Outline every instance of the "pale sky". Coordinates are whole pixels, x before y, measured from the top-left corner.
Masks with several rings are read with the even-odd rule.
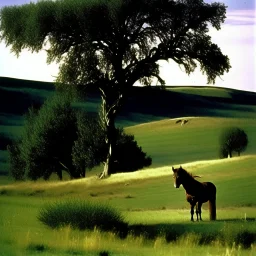
[[[256,92],[256,77],[255,73],[256,67],[256,26],[255,21],[256,19],[255,4],[254,0],[219,0],[228,6],[227,13],[227,18],[220,31],[212,29],[209,32],[214,43],[218,44],[224,54],[229,56],[232,67],[231,70],[222,77],[216,79],[215,86],[225,87]],[[10,52],[10,48],[6,48],[4,42],[0,42],[0,76],[42,81],[53,81],[57,75],[58,71],[58,67],[56,64],[46,65],[46,53],[42,51],[38,54],[29,52],[25,50],[20,54],[19,58]],[[206,85],[207,78],[201,74],[199,67],[195,72],[189,76],[184,73],[172,60],[171,63],[161,62],[161,75],[165,80],[167,85]],[[28,3],[31,0],[0,0],[0,8],[6,5],[12,5]],[[207,0],[204,2],[214,2],[218,0]]]

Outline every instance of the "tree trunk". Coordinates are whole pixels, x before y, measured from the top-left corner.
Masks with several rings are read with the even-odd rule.
[[[100,174],[99,178],[105,178],[109,176],[109,175],[114,172],[112,171],[114,159],[113,158],[113,153],[115,149],[116,141],[116,132],[115,123],[116,109],[114,104],[110,106],[106,104],[106,100],[104,99],[103,98],[102,109],[102,119],[104,127],[106,131],[105,143],[106,143],[108,151],[107,154],[106,160],[104,164],[104,169],[102,173]]]
[[[104,169],[100,176],[100,178],[104,178],[108,177],[111,173],[111,169],[112,155],[112,146],[110,143],[108,151],[107,158],[104,164]]]
[[[100,174],[99,178],[103,178],[107,177],[113,173],[113,167],[114,159],[113,158],[116,146],[116,135],[115,120],[117,113],[117,112],[121,107],[123,103],[124,99],[124,94],[119,91],[118,93],[115,88],[115,90],[103,88],[99,88],[101,92],[102,104],[101,119],[102,125],[103,125],[106,132],[105,143],[106,141],[107,148],[108,150],[106,160],[104,164],[104,169],[102,173]],[[122,85],[122,82],[118,83]],[[114,88],[113,84],[112,87]]]

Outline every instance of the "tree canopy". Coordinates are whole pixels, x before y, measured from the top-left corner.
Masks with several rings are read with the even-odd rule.
[[[38,2],[17,6],[4,7],[1,11],[1,39],[11,46],[13,51],[18,55],[25,48],[36,52],[48,46],[48,62],[64,60],[61,70],[59,80],[73,84],[86,84],[103,80],[115,82],[122,77],[127,84],[132,85],[141,78],[144,84],[150,84],[150,78],[157,77],[161,83],[165,83],[159,76],[159,66],[156,61],[172,59],[180,65],[184,66],[185,70],[188,74],[194,71],[198,63],[203,73],[207,75],[209,84],[214,82],[216,77],[224,74],[230,67],[228,57],[223,55],[219,47],[211,41],[211,37],[207,34],[209,30],[209,25],[219,30],[225,18],[226,6],[221,3],[208,4],[201,0],[107,0],[58,0],[54,1],[46,0]]]
[[[5,41],[17,55],[25,48],[36,52],[46,48],[48,55],[48,63],[56,61],[60,64],[60,71],[56,81],[60,88],[68,89],[74,86],[78,88],[84,88],[90,84],[100,89],[102,100],[102,121],[106,128],[106,136],[105,141],[109,148],[109,153],[106,161],[104,173],[107,175],[110,166],[115,143],[115,118],[127,95],[127,91],[136,81],[140,81],[143,85],[151,85],[155,78],[164,87],[165,81],[160,77],[159,60],[172,60],[184,68],[187,74],[192,73],[198,65],[203,73],[207,76],[208,83],[214,83],[216,78],[229,71],[230,67],[229,59],[216,44],[212,43],[209,33],[209,26],[219,30],[225,19],[226,8],[225,4],[214,2],[209,4],[201,0],[68,0],[59,0],[53,1],[45,0],[19,6],[4,7],[1,11],[0,39]]]
[[[232,152],[237,152],[240,157],[241,152],[245,151],[247,147],[248,143],[248,139],[247,135],[243,129],[236,127],[229,127],[225,129],[221,132],[220,139],[220,149],[221,157],[232,157]]]

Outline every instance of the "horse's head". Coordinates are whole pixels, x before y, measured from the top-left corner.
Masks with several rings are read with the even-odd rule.
[[[182,183],[183,175],[185,170],[180,166],[181,167],[177,168],[172,167],[174,182],[174,186],[175,188],[179,188]]]

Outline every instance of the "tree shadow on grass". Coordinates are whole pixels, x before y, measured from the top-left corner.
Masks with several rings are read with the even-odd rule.
[[[243,219],[226,219],[214,221],[192,222],[176,223],[146,224],[136,224],[128,226],[128,233],[136,237],[144,237],[145,239],[154,240],[158,237],[162,237],[165,238],[166,242],[175,242],[183,238],[187,239],[190,235],[196,237],[196,243],[200,245],[208,245],[215,241],[223,242],[223,245],[228,244],[231,246],[235,241],[235,244],[240,245],[244,248],[249,248],[256,240],[256,231],[247,229],[246,227],[241,229],[241,224],[255,222],[255,218],[249,218],[245,220]],[[230,223],[239,224],[236,229],[232,224],[229,228],[225,227],[227,222]]]
[[[219,219],[216,221],[221,222],[230,222],[239,223],[254,222],[256,221],[256,218],[244,218],[238,219],[234,218],[232,219]]]

